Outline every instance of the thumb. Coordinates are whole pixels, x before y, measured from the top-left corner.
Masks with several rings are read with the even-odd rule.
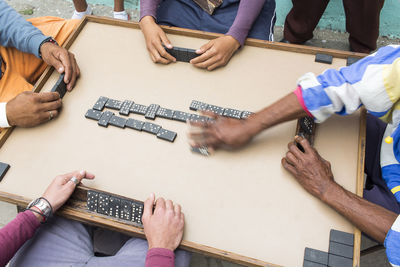
[[[59,74],[60,72],[60,74],[64,72],[64,67],[61,61],[56,57],[55,56],[52,52],[50,55],[50,58],[48,60],[48,64],[52,66],[56,69]]]
[[[162,30],[162,33],[160,35],[161,40],[164,45],[169,49],[172,49],[173,47],[171,43],[165,33]]]
[[[213,45],[213,40],[210,41],[202,46],[198,49],[196,51],[197,54],[202,54],[212,47]]]
[[[153,207],[155,199],[155,194],[153,193],[151,193],[149,197],[144,203],[144,207],[143,216],[141,217],[146,218],[147,218],[151,216],[153,213]]]

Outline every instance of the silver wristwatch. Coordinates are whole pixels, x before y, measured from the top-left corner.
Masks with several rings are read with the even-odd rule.
[[[36,199],[29,203],[29,204],[27,207],[27,209],[32,209],[30,208],[35,207],[38,209],[42,212],[41,214],[46,218],[44,218],[46,222],[51,215],[53,210],[51,205],[45,198],[41,197],[41,198]]]

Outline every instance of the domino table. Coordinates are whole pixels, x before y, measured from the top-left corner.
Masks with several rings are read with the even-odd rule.
[[[301,266],[306,247],[328,252],[330,230],[334,229],[354,234],[353,266],[359,266],[360,232],[341,216],[305,191],[279,163],[287,150],[287,143],[293,140],[297,122],[284,123],[260,134],[247,147],[234,151],[219,151],[208,157],[192,153],[187,143],[185,123],[158,117],[150,121],[142,115],[129,112],[130,101],[144,105],[156,104],[166,109],[190,112],[189,106],[193,100],[242,111],[256,112],[296,89],[296,79],[306,72],[320,73],[326,69],[344,67],[348,58],[361,58],[361,54],[248,39],[244,48],[237,52],[227,66],[211,72],[198,69],[186,62],[179,62],[168,65],[155,64],[150,60],[138,23],[88,16],[82,22],[64,46],[75,54],[81,70],[81,76],[74,90],[65,94],[61,114],[53,121],[31,129],[16,128],[0,132],[0,160],[11,166],[0,184],[0,200],[24,206],[32,199],[40,196],[55,176],[74,170],[85,169],[97,175],[94,181],[84,181],[84,185],[78,188],[71,199],[58,213],[62,216],[136,236],[145,237],[138,218],[123,212],[131,221],[96,212],[95,204],[87,206],[87,197],[95,198],[103,194],[119,197],[124,201],[144,201],[151,192],[182,204],[186,222],[182,248],[248,266]],[[362,191],[365,138],[365,115],[362,111],[347,117],[334,116],[317,128],[314,144],[322,156],[331,162],[336,182],[360,196]],[[84,118],[86,113],[101,96],[122,101],[119,117],[155,123],[178,134],[173,143],[157,139],[152,134],[136,131],[133,127],[99,127],[96,122]],[[195,49],[219,34],[168,27],[163,27],[172,43],[178,47]],[[34,87],[34,91],[50,91],[60,76],[49,67]],[[328,55],[317,62],[316,54]]]

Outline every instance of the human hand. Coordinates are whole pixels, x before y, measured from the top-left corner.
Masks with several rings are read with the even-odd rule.
[[[18,95],[6,104],[6,114],[8,122],[12,126],[28,127],[32,127],[48,121],[58,116],[58,110],[62,104],[60,96],[57,92],[49,92],[35,93],[28,91],[30,92],[23,92]]]
[[[154,211],[153,210],[153,206],[155,198],[154,194],[151,194],[144,204],[144,210],[142,218],[145,234],[149,245],[149,249],[154,248],[164,248],[173,251],[178,247],[183,237],[184,221],[184,215],[181,211],[180,205],[176,204],[174,205],[171,200],[165,200],[162,198],[157,199]]]
[[[141,19],[140,23],[139,23],[143,34],[145,38],[147,49],[153,62],[156,63],[168,64],[177,60],[167,52],[162,45],[163,43],[166,48],[173,49],[171,43],[164,32],[161,28],[155,21],[153,17],[149,16],[146,16]]]
[[[57,176],[48,187],[43,195],[43,196],[51,205],[53,209],[53,212],[57,211],[69,198],[75,189],[76,185],[73,181],[69,180],[74,176],[78,181],[78,185],[82,179],[94,179],[94,175],[83,170],[81,171],[76,171],[62,175]]]
[[[286,155],[281,161],[284,168],[289,171],[306,191],[318,198],[323,200],[324,196],[328,189],[330,187],[335,184],[333,175],[331,169],[331,164],[320,156],[316,150],[310,146],[309,142],[304,137],[296,136],[294,140],[304,148],[304,154],[296,145],[294,141],[288,144],[289,150]]]
[[[249,143],[258,132],[259,126],[257,123],[250,119],[241,120],[219,116],[211,112],[203,112],[202,114],[210,116],[213,120],[206,122],[194,122],[188,121],[189,126],[188,137],[190,146],[195,147],[206,147],[212,151],[217,148],[221,147],[227,149],[233,149],[241,147]]]
[[[210,71],[215,69],[221,66],[225,66],[229,61],[235,51],[239,49],[240,45],[236,39],[228,35],[224,35],[226,36],[219,37],[210,41],[206,44],[196,51],[196,53],[201,55],[191,60],[190,63],[199,68],[206,69]]]
[[[71,91],[75,85],[76,81],[80,74],[80,70],[75,58],[74,54],[59,46],[50,42],[46,42],[41,46],[40,50],[43,60],[49,65],[53,66],[60,74],[65,72],[64,82],[67,84],[67,90]]]

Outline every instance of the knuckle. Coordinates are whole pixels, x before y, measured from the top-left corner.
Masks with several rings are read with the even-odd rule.
[[[27,96],[31,98],[32,101],[39,101],[40,100],[40,96],[36,93],[32,94],[28,94]]]
[[[40,121],[46,119],[38,114],[35,114],[33,117],[35,121]]]
[[[32,112],[37,116],[40,116],[37,114],[41,112],[41,108],[37,105],[34,105],[32,108]]]
[[[144,213],[142,216],[142,222],[145,223],[146,223],[149,217],[147,213]]]
[[[165,57],[169,54],[164,50],[162,50],[160,53],[161,56]]]

